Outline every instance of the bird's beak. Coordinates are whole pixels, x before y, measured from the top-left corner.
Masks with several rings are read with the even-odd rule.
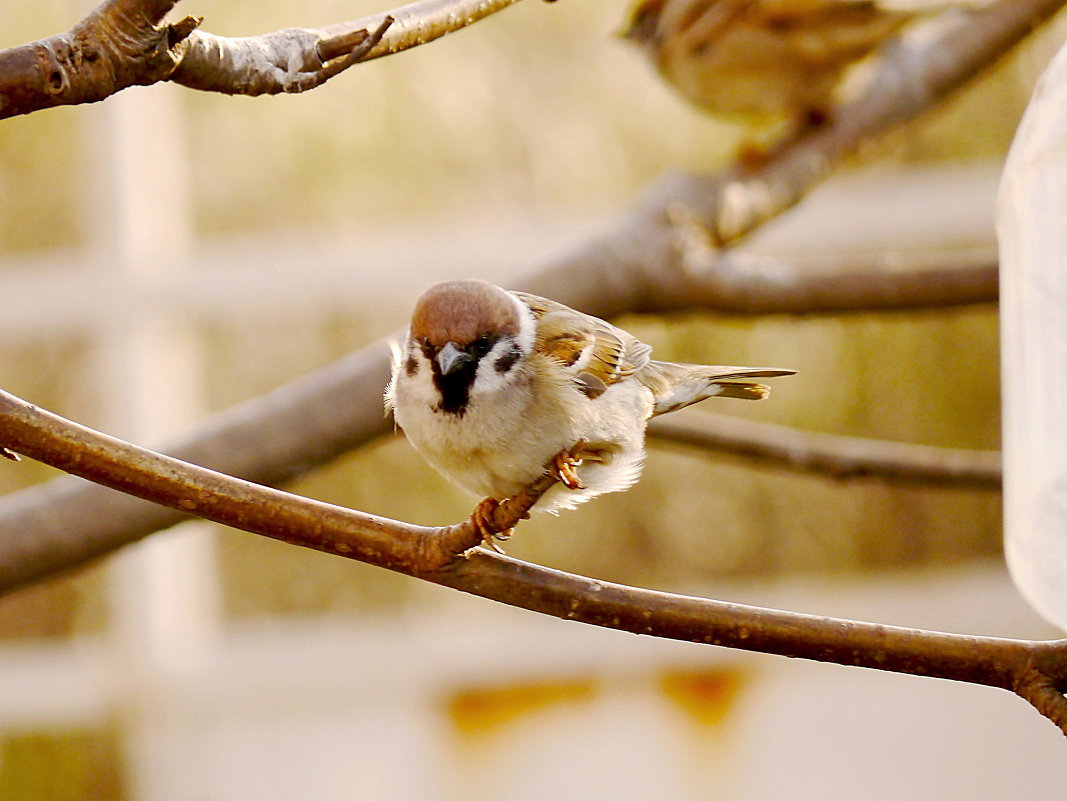
[[[456,347],[455,343],[449,341],[438,352],[435,358],[440,370],[441,375],[447,376],[473,360],[473,356],[466,352]]]

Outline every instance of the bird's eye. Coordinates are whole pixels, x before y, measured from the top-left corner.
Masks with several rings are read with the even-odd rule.
[[[483,335],[472,342],[468,348],[468,352],[477,357],[484,356],[492,347],[494,343],[493,338],[487,335]]]

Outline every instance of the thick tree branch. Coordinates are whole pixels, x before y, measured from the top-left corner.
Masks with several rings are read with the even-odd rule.
[[[694,410],[656,419],[649,424],[649,436],[662,443],[709,449],[754,459],[791,470],[817,473],[836,479],[868,477],[889,481],[938,486],[999,490],[1001,486],[1001,461],[999,451],[954,449],[829,434],[804,430],[731,416]]]
[[[188,16],[172,27],[164,22],[164,17],[176,4],[178,0],[106,0],[67,32],[0,52],[0,119],[55,106],[95,102],[130,86],[151,84],[167,79],[182,57],[187,40],[199,21]]]
[[[74,474],[205,519],[422,578],[472,594],[554,616],[635,633],[988,685],[1017,692],[1067,733],[1062,689],[1067,686],[1067,640],[1043,642],[959,635],[826,618],[669,594],[608,583],[543,568],[478,549],[461,556],[479,540],[469,522],[446,528],[424,528],[302,498],[220,474],[147,451],[66,421],[5,393],[0,393],[0,441],[14,450]]]
[[[106,0],[67,32],[0,52],[0,119],[56,106],[95,102],[131,86],[170,80],[198,90],[250,95],[300,92],[315,88],[356,63],[416,46],[461,28],[513,4],[516,0],[422,0],[396,10],[348,23],[336,23],[320,29],[294,28],[251,37],[219,37],[197,29],[202,19],[187,16],[171,26],[164,18],[179,0]]]

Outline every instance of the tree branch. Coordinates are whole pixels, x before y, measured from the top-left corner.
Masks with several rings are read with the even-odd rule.
[[[518,2],[518,0],[421,0],[387,12],[394,20],[388,35],[367,56],[365,60],[370,60],[402,51],[434,40],[480,20]],[[325,26],[321,30],[323,38],[320,48],[327,54],[333,51],[345,52],[347,38],[354,31],[376,28],[381,22],[384,15],[378,14],[352,21]]]
[[[171,26],[163,19],[179,0],[106,0],[69,31],[0,52],[0,119],[51,107],[100,101],[125,88],[168,80],[199,90],[251,95],[301,92],[315,88],[354,64],[431,41],[505,8],[518,0],[421,0],[388,13],[317,29],[293,28],[251,37],[223,37],[197,30],[202,18],[186,17]]]
[[[848,286],[868,284],[873,289],[856,297],[858,308],[867,309],[877,302],[878,275],[889,274],[902,291],[883,297],[893,309],[950,303],[956,293],[961,302],[989,301],[996,298],[996,266],[980,253],[954,264],[955,257],[932,258],[932,270],[909,258],[871,258],[848,270],[811,271],[798,267],[790,281],[781,281],[781,262],[758,259],[723,283],[715,271],[680,278],[664,253],[656,257],[663,283],[654,283],[643,262],[599,260],[585,267],[567,257],[527,276],[519,286],[603,317],[628,311],[654,312],[705,309],[734,314],[751,314],[771,310],[801,314],[821,304],[836,311],[848,311]],[[382,392],[390,374],[388,342],[380,341],[269,393],[212,416],[165,450],[186,461],[211,466],[217,471],[269,485],[281,484],[389,432],[390,424],[382,413]],[[61,478],[0,497],[0,592],[77,566],[185,519],[175,511],[67,478]],[[886,264],[905,264],[905,268],[886,271]]]
[[[700,308],[731,315],[775,314],[805,315],[838,312],[904,311],[954,307],[997,302],[999,291],[997,256],[994,248],[936,251],[894,252],[888,251],[832,257],[805,255],[782,258],[752,253],[739,249],[715,250],[708,241],[706,230],[686,222],[678,231],[677,258],[673,269],[664,269],[662,279],[649,284],[642,303],[627,311],[657,313]]]
[[[737,169],[729,168],[713,176],[671,175],[654,185],[612,229],[551,260],[516,282],[516,286],[607,318],[623,313],[704,309],[733,314],[837,312],[859,310],[924,308],[996,301],[997,294],[996,262],[987,254],[952,256],[922,264],[900,256],[870,259],[844,270],[829,262],[789,263],[708,247],[708,229],[723,188],[736,181]],[[279,484],[389,431],[381,412],[381,391],[388,377],[388,347],[381,342],[264,396],[210,418],[168,450],[183,459],[266,484]],[[0,498],[1,591],[81,564],[183,519],[180,514],[88,485],[61,479]],[[928,41],[928,57],[916,61],[912,82],[930,87],[930,99],[967,79],[1065,0],[1000,0],[994,7],[1005,25],[972,38],[956,28]],[[748,177],[754,187],[780,173],[787,176],[809,161],[825,165],[901,117],[874,113],[862,104],[839,109],[830,127],[783,150],[757,175]],[[952,42],[958,51],[965,42],[964,57],[939,60],[932,55]]]
[[[953,449],[899,442],[884,441],[816,432],[715,413],[692,411],[654,419],[648,427],[649,436],[662,443],[709,449],[754,459],[782,468],[825,475],[838,480],[861,477],[938,486],[1000,490],[1002,477],[1000,453],[995,451]]]
[[[252,37],[223,37],[199,31],[190,37],[183,56],[168,80],[192,89],[230,94],[256,95],[303,92],[317,87],[365,58],[380,42],[393,23],[393,17],[385,15],[372,30],[363,28],[350,32],[343,40],[351,49],[343,52],[339,47],[323,48],[323,32],[311,29],[292,28]]]
[[[419,0],[388,12],[314,29],[294,28],[263,35],[243,38],[220,37],[200,31],[191,37],[186,52],[169,79],[189,88],[233,94],[253,95],[302,92],[312,89],[356,63],[389,55],[429,42],[474,23],[513,4],[519,0]]]
[[[536,612],[635,633],[823,661],[988,685],[1015,691],[1067,733],[1062,690],[1067,684],[1067,640],[1042,642],[950,634],[806,615],[627,587],[551,570],[472,547],[480,538],[470,522],[443,528],[424,528],[326,504],[246,482],[148,451],[64,420],[5,393],[0,393],[0,442],[18,452],[118,490],[204,518],[302,546],[351,558]]]
[[[164,17],[176,4],[178,0],[106,0],[67,32],[20,46],[0,51],[0,119],[55,106],[95,102],[130,86],[151,84],[167,79],[182,57],[188,37],[200,21],[188,16],[174,26],[164,24]]]

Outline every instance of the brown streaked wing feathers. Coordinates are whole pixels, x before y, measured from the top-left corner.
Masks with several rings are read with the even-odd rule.
[[[558,360],[566,367],[574,367],[588,350],[588,363],[574,369],[574,379],[580,390],[591,398],[599,397],[613,384],[632,375],[652,391],[655,403],[653,416],[684,407],[713,395],[745,399],[763,399],[769,392],[769,388],[759,383],[735,381],[730,379],[770,377],[794,374],[792,370],[730,366],[687,365],[650,360],[651,347],[624,331],[598,318],[579,312],[559,303],[527,293],[513,292],[533,312],[539,323],[535,349]]]
[[[649,361],[650,347],[623,331],[595,317],[581,313],[562,304],[527,293],[513,293],[530,308],[538,320],[538,331],[535,346],[539,352],[552,356],[568,367],[574,366],[588,350],[589,359],[576,370],[574,377],[580,389],[591,398],[599,397],[610,386],[642,369]]]

